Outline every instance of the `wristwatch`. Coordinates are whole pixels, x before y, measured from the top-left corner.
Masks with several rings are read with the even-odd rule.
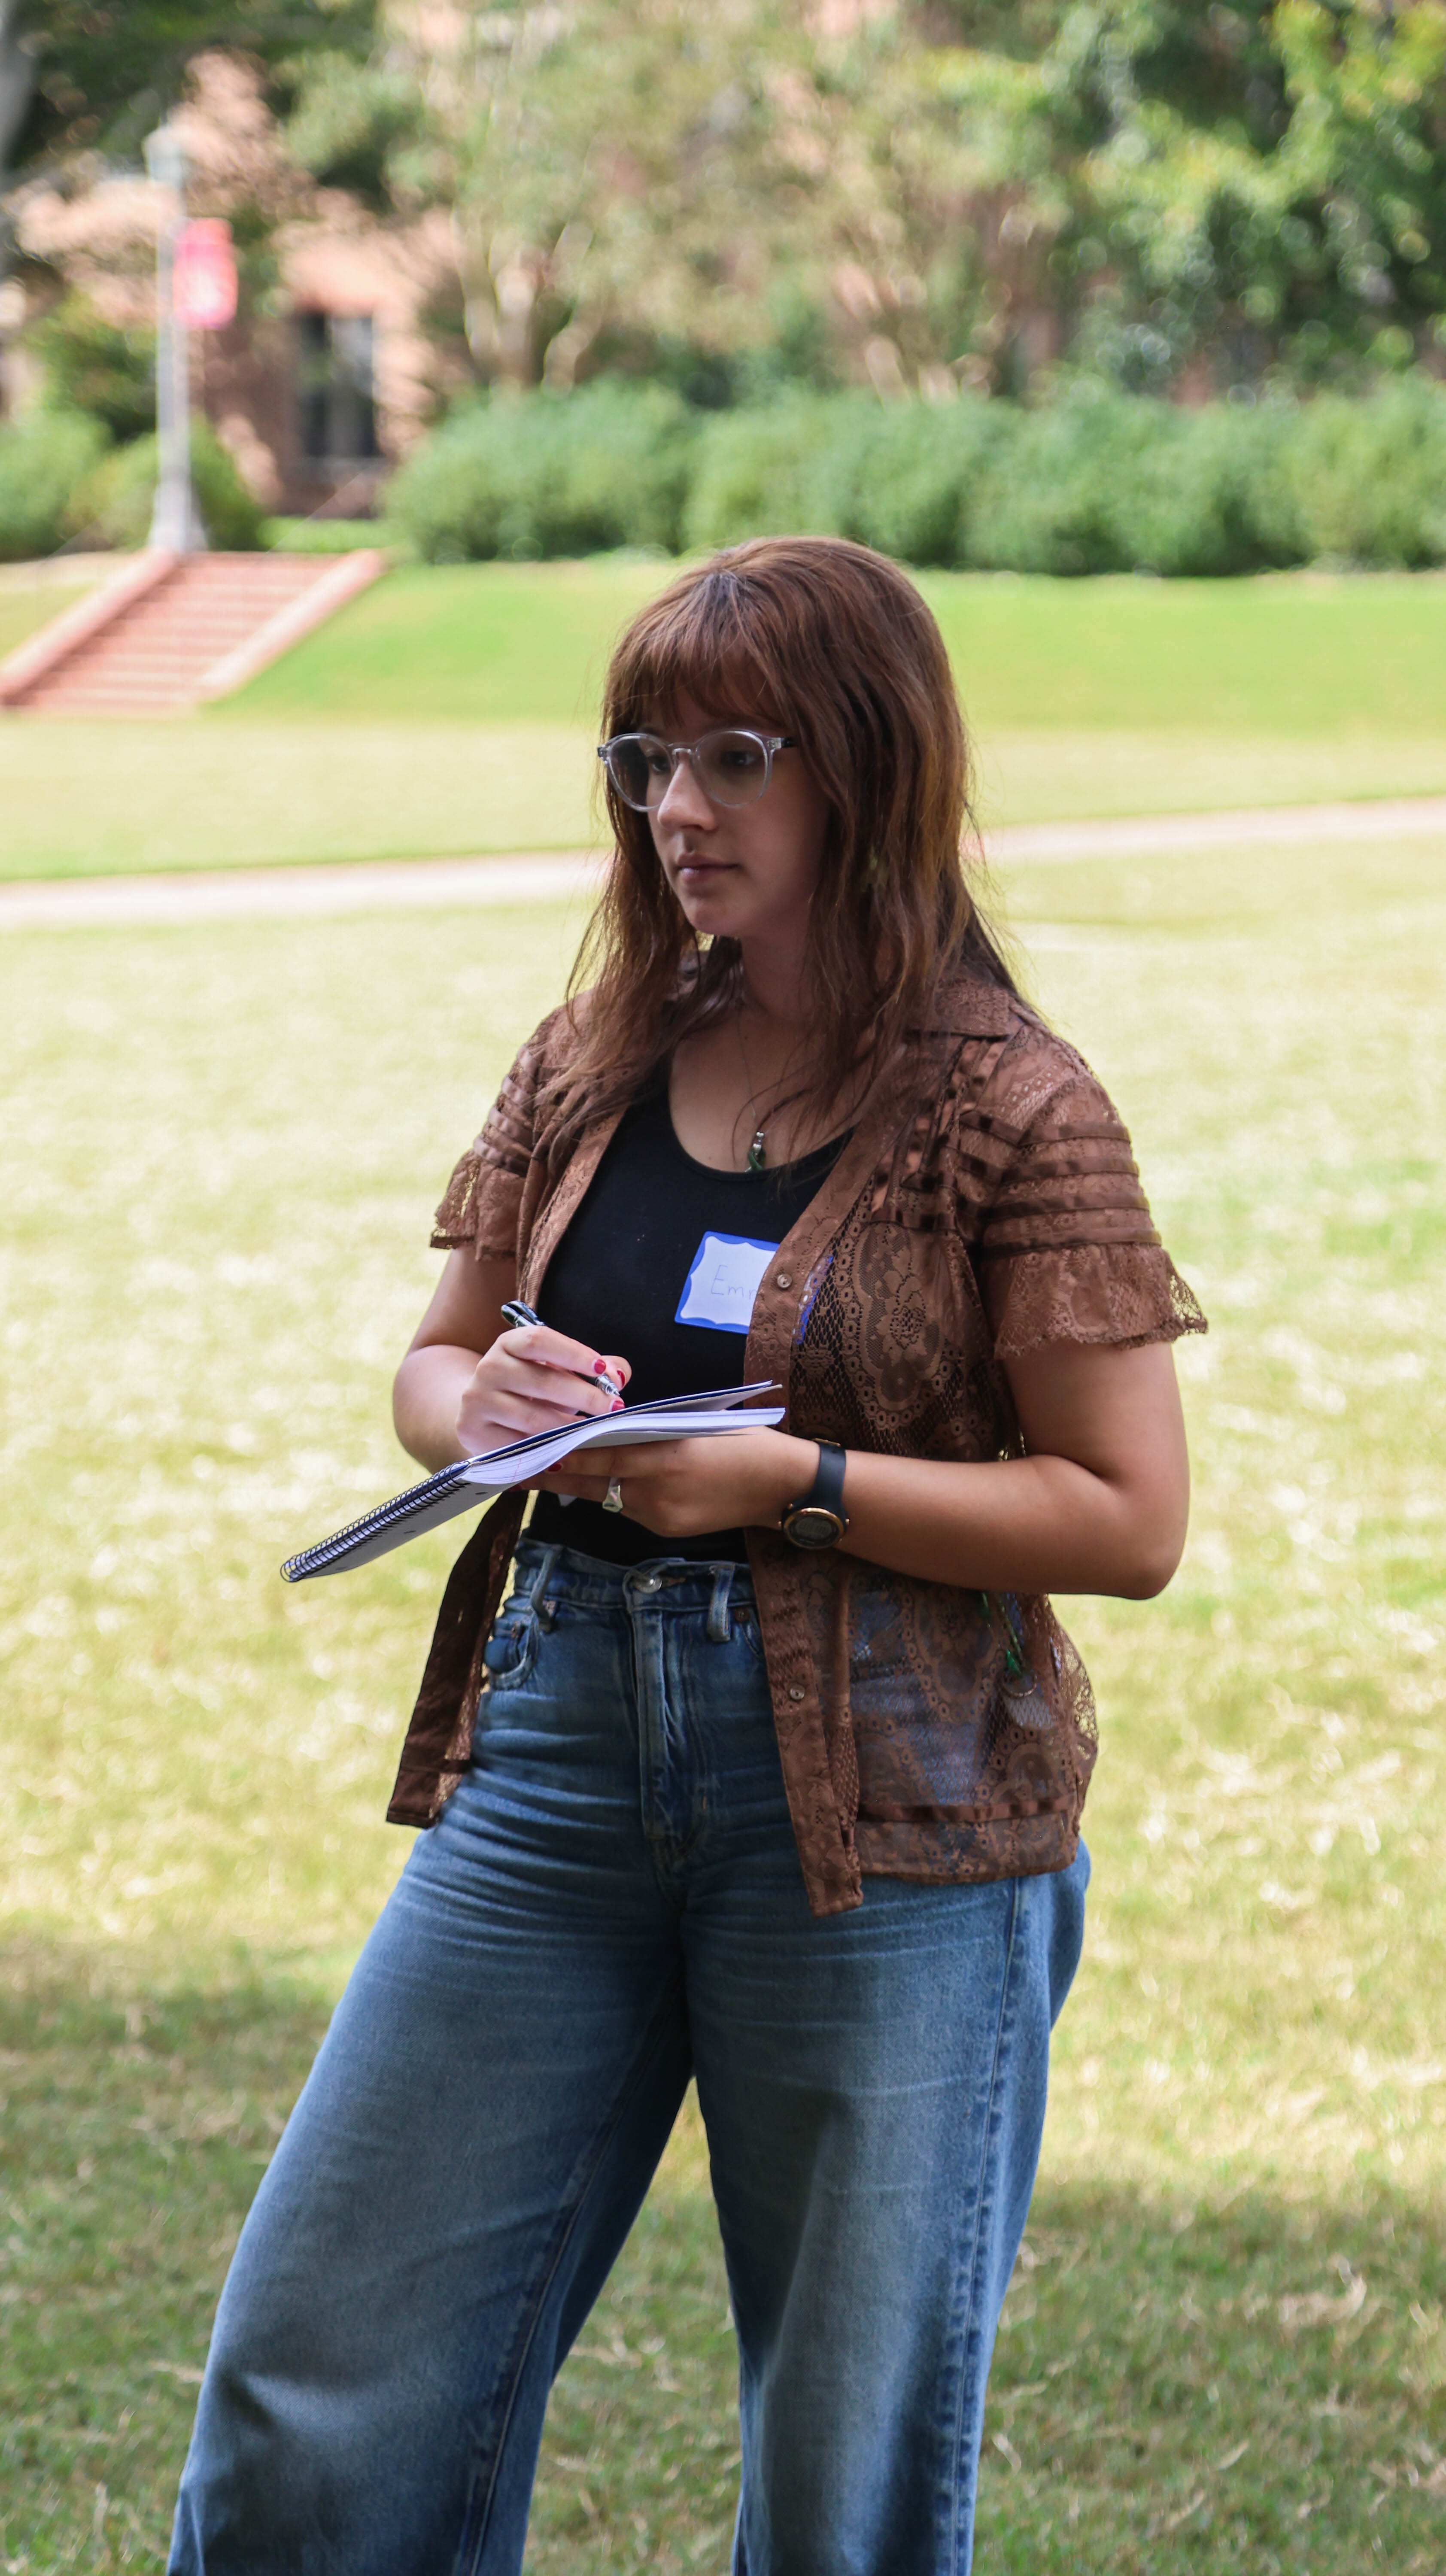
[[[850,1525],[843,1505],[845,1450],[837,1443],[820,1440],[818,1468],[812,1486],[802,1498],[785,1505],[778,1524],[783,1533],[797,1548],[820,1549],[836,1545]]]

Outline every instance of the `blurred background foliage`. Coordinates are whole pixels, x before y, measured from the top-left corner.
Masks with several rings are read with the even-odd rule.
[[[217,39],[255,57],[292,176],[242,222],[247,279],[268,275],[268,234],[296,217],[294,186],[337,192],[398,233],[445,217],[446,275],[425,320],[437,348],[440,425],[392,485],[391,533],[431,560],[548,556],[625,545],[670,552],[784,525],[843,530],[917,563],[1048,572],[1232,573],[1317,560],[1420,567],[1446,553],[1446,0],[1245,0],[1237,7],[1164,0],[771,0],[556,0],[504,10],[473,0],[166,1],[123,11],[0,0],[0,174],[71,167],[79,185],[125,156]],[[151,350],[70,291],[32,329],[48,407],[124,444],[149,424]],[[29,477],[35,430],[0,428],[0,558],[121,530],[133,467],[101,477],[73,439]],[[233,543],[260,542],[260,520],[235,503]]]
[[[429,561],[567,556],[624,546],[680,551],[725,545],[759,533],[800,529],[843,534],[916,564],[1065,575],[1128,571],[1203,578],[1316,562],[1415,567],[1446,561],[1446,393],[1416,376],[1355,397],[1327,391],[1306,402],[1288,397],[1250,408],[1221,403],[1190,409],[1078,379],[1041,409],[967,393],[942,406],[792,388],[770,402],[708,414],[662,387],[596,382],[563,399],[545,388],[460,410],[403,465],[387,491],[387,531]]]
[[[1132,389],[1186,394],[1362,380],[1416,364],[1446,368],[1446,0],[1246,0],[1234,7],[1178,0],[754,0],[583,0],[502,10],[475,0],[226,0],[144,0],[121,11],[75,0],[0,0],[0,193],[36,170],[134,159],[143,134],[181,92],[196,56],[220,44],[254,58],[298,169],[402,222],[440,206],[451,222],[455,273],[433,324],[463,348],[478,383],[570,387],[600,373],[652,376],[706,408],[750,400],[779,383],[868,384],[878,393],[1029,392],[1063,365]]]
[[[292,95],[300,66],[310,50],[323,45],[332,60],[342,48],[367,49],[378,39],[379,17],[375,0],[121,0],[0,0],[0,195],[18,179],[101,155],[111,160],[137,158],[144,137],[176,102],[196,56],[217,47],[243,51],[262,68],[278,100]]]
[[[744,401],[777,381],[870,384],[877,393],[1022,392],[1061,365],[1083,367],[1129,389],[1204,394],[1283,381],[1297,387],[1446,358],[1446,7],[1441,0],[1247,0],[1236,8],[1184,0],[955,0],[721,0],[705,14],[681,0],[594,0],[505,11],[468,2],[443,12],[392,7],[370,52],[323,47],[297,66],[291,146],[313,175],[403,212],[442,203],[454,220],[457,302],[449,317],[480,382],[569,386],[601,372],[659,376],[702,405]]]

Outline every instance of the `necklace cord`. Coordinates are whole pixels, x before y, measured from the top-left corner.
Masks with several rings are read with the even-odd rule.
[[[758,1172],[767,1168],[766,1147],[766,1130],[769,1123],[778,1113],[806,1096],[810,1086],[805,1083],[773,1103],[757,1120],[746,1154],[745,1169]],[[758,1091],[753,1085],[742,1033],[741,1008],[734,1021],[745,1081],[749,1088],[745,1114],[752,1118],[757,1111]],[[736,1138],[738,1122],[735,1118],[734,1133]]]

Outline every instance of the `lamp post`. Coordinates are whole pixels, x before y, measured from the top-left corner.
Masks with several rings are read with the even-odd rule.
[[[189,339],[186,324],[175,308],[175,263],[177,242],[185,222],[186,161],[180,138],[168,123],[145,139],[144,154],[149,177],[172,194],[173,204],[159,228],[157,244],[157,325],[156,370],[159,471],[148,545],[176,552],[204,551],[208,541],[194,495],[190,467],[190,388]]]

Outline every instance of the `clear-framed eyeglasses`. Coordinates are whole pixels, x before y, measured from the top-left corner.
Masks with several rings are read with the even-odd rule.
[[[723,807],[742,807],[759,799],[768,787],[775,753],[797,746],[793,737],[763,734],[747,727],[721,727],[706,732],[694,743],[670,743],[650,732],[620,734],[599,747],[598,755],[618,796],[633,809],[646,812],[660,806],[680,760],[687,759],[708,802]]]

